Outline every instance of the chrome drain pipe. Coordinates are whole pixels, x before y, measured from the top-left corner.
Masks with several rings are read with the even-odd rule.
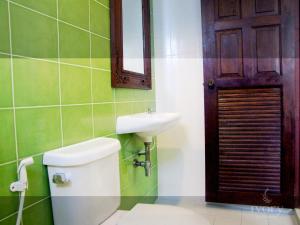
[[[151,142],[146,142],[144,143],[145,147],[145,152],[139,153],[138,156],[145,155],[145,161],[138,161],[136,158],[133,163],[134,167],[143,167],[145,170],[145,176],[149,177],[150,175],[151,177],[151,146]]]

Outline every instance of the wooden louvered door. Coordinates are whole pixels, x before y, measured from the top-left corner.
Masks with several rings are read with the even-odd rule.
[[[298,112],[298,99],[296,95],[298,88],[298,66],[296,58],[298,54],[298,33],[297,28],[299,20],[299,0],[202,0],[205,92],[206,166],[206,201],[211,202],[281,206],[292,207],[294,203],[295,161],[297,154],[296,142],[297,128],[295,123]]]

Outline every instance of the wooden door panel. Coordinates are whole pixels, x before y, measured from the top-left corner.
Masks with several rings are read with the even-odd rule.
[[[240,18],[241,12],[240,4],[240,0],[215,0],[217,6],[215,10],[216,16],[215,16],[217,20],[228,19]]]
[[[202,0],[205,98],[206,166],[206,200],[210,202],[218,202],[263,205],[271,205],[293,207],[295,157],[296,159],[295,135],[299,134],[295,124],[296,117],[299,113],[299,105],[295,96],[299,87],[295,85],[299,77],[296,56],[299,50],[299,46],[296,42],[299,34],[296,30],[296,26],[299,22],[299,0],[294,0]]]
[[[255,0],[255,13],[259,15],[265,14],[263,15],[278,14],[279,14],[279,0]]]
[[[223,90],[218,91],[219,150],[219,190],[224,191],[240,191],[263,192],[267,190],[271,193],[280,193],[281,135],[281,92],[280,88],[260,88],[258,89],[245,89]]]
[[[233,76],[242,77],[243,75],[243,57],[242,52],[243,54],[242,47],[242,31],[239,29],[235,30],[230,30],[220,31],[216,33],[217,48],[218,60],[218,71],[219,77],[235,77]]]
[[[256,53],[256,58],[257,58],[256,62],[257,68],[256,66],[257,75],[272,74],[277,75],[281,75],[281,43],[280,45],[281,39],[281,35],[280,28],[277,24],[273,26],[257,27],[255,28],[256,38],[256,43],[255,47]]]

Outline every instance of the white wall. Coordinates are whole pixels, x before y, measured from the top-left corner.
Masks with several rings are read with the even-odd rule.
[[[153,0],[154,51],[155,58],[154,63],[154,67],[157,95],[157,111],[162,112],[179,112],[182,116],[180,124],[175,128],[158,137],[159,196],[204,196],[205,190],[205,168],[204,135],[204,102],[203,79],[201,23],[201,12],[199,0]]]

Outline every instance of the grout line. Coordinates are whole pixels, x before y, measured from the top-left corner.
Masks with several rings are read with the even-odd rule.
[[[110,8],[102,3],[96,0],[93,1],[101,5],[105,8],[109,10]]]
[[[8,56],[12,56],[10,55],[12,54],[4,52],[0,51],[0,54]]]
[[[77,67],[96,70],[107,72],[111,72],[110,70],[104,69],[93,67],[86,66],[77,64],[68,63],[64,62],[60,62],[60,64],[65,65]]]
[[[19,160],[22,160],[29,157],[34,157],[32,158],[38,157],[44,155],[45,152],[41,152],[43,153],[39,153],[28,156],[20,158]]]
[[[18,212],[15,212],[11,214],[1,219],[0,218],[0,223],[10,218],[11,217],[15,216],[15,214],[16,216]]]
[[[28,56],[24,56],[16,54],[12,54],[4,53],[0,52],[0,54],[4,54],[8,56],[11,56],[19,58],[29,59],[34,60],[47,62],[52,63],[57,63],[55,64],[61,63],[59,64],[65,65],[77,67],[96,70],[107,72],[111,72],[111,70],[104,69],[100,68],[87,66],[83,65],[76,64],[64,62],[59,62],[55,60],[53,60],[42,58],[36,58]]]
[[[92,103],[94,103],[93,88],[93,71],[94,70],[90,69],[90,85],[91,85],[90,89],[91,99]],[[89,33],[89,47],[90,55],[89,62],[91,68],[92,66],[92,35],[93,34]],[[95,129],[94,112],[94,104],[92,104],[92,127],[93,137],[95,137]],[[89,30],[91,30],[91,2],[92,1],[88,0],[89,8]]]
[[[24,157],[21,157],[17,160],[9,161],[4,163],[0,163],[0,167],[3,166],[9,165],[14,163],[18,163],[17,162],[29,157],[33,157],[33,158],[41,156],[45,154],[45,153],[49,151],[48,150],[47,151],[35,154]],[[112,133],[110,134],[105,135],[98,137],[93,137],[95,138],[99,138],[110,137],[116,135],[116,133]],[[57,148],[55,149],[59,149],[64,147],[66,146],[62,146]],[[51,150],[49,150],[50,151],[53,150],[52,148]],[[79,141],[78,143],[80,143]],[[75,142],[74,144],[76,144]]]
[[[44,105],[28,106],[24,106],[6,107],[0,108],[0,110],[4,110],[21,109],[33,109],[46,108],[63,107],[83,106],[93,105],[97,105],[114,104],[120,104],[137,103],[149,103],[154,102],[156,101],[146,100],[144,101],[129,101],[111,102],[105,102],[87,103],[71,104],[67,104],[49,105]],[[117,119],[117,116],[115,112],[115,116]]]
[[[10,58],[10,66],[11,72],[10,70],[11,75],[11,79],[12,97],[12,102],[13,114],[14,130],[15,148],[16,159],[17,161],[17,167],[18,165],[18,161],[19,157],[18,150],[17,129],[16,116],[15,99],[14,80],[14,68],[13,59],[11,55]],[[12,54],[13,49],[12,40],[12,33],[11,24],[10,1],[8,0],[8,9],[7,7],[8,13],[8,17],[9,35],[10,53]]]
[[[81,30],[93,35],[100,37],[109,41],[110,41],[110,38],[104,36],[93,32],[85,29],[85,28],[80,27],[72,24],[68,22],[61,20],[58,21],[60,22],[73,27]]]
[[[14,108],[12,107],[5,107],[1,108],[0,106],[0,110],[12,110]]]
[[[52,198],[49,196],[46,197],[32,204],[25,207],[24,207],[23,211],[24,211],[42,202],[46,200]]]
[[[11,161],[3,163],[0,164],[0,168],[2,166],[4,166],[16,163],[18,162],[18,160],[15,160]]]
[[[58,59],[57,57],[58,65],[58,70],[59,88],[59,99],[60,119],[60,123],[61,141],[61,146],[64,146],[64,139],[63,124],[63,120],[62,103],[62,95],[61,78],[61,72],[60,55],[60,37],[59,24],[58,19],[59,13],[59,9],[58,4],[59,6],[59,0],[56,0],[56,13],[57,21],[57,40],[58,44],[57,49]]]
[[[118,134],[114,133],[111,133],[113,134],[110,134],[102,136],[103,137],[110,137]]]
[[[42,12],[36,10],[23,5],[9,0],[5,0],[9,2],[10,2],[15,5],[23,8],[36,13],[57,21],[73,27],[89,33],[107,40],[110,40],[110,38],[104,36],[90,31],[85,29],[85,28],[80,27],[73,24],[65,21],[54,17],[46,14]],[[57,17],[58,17],[58,11],[57,13]],[[58,6],[57,7],[58,9]]]

